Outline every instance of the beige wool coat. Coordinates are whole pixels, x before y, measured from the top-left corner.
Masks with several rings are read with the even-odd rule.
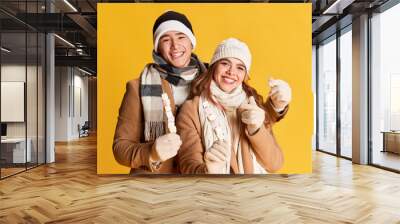
[[[144,123],[145,123],[142,104],[141,105],[140,86],[140,79],[130,80],[126,85],[126,91],[119,110],[119,115],[114,137],[113,148],[114,157],[119,164],[126,166],[131,167],[131,174],[135,173],[152,173],[156,174],[163,173],[176,173],[176,168],[175,159],[173,158],[163,162],[158,168],[152,167],[150,163],[150,155],[152,147],[154,147],[154,141],[145,142],[144,137]],[[174,115],[176,114],[175,104],[172,92],[168,82],[161,78],[163,91],[167,93],[171,103],[171,108]]]
[[[202,139],[203,134],[199,116],[199,97],[195,97],[194,99],[186,101],[180,110],[177,120],[177,128],[180,136],[183,142],[178,153],[178,166],[181,173],[186,174],[206,174],[207,172],[206,164],[204,158],[205,148]],[[247,131],[240,133],[240,138],[242,154],[242,161],[244,170],[244,174],[253,174],[253,162],[250,150],[253,149],[253,152],[259,164],[269,172],[273,172],[280,168],[280,166],[282,157],[270,158],[268,152],[276,150],[281,151],[272,133],[271,124],[276,121],[276,118],[270,118],[268,114],[275,114],[275,111],[269,111],[273,108],[271,107],[265,110],[268,111],[266,120],[259,130],[254,135],[249,135]],[[239,174],[239,167],[233,147],[232,146],[231,152],[232,156],[230,162],[231,174]]]

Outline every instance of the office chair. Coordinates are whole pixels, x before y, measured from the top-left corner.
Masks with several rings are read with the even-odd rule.
[[[89,121],[85,121],[84,125],[80,127],[80,125],[78,124],[79,138],[82,137],[87,137],[89,134],[90,124],[89,126]]]

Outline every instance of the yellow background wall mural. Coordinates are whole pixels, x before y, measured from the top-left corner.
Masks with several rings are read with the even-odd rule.
[[[152,27],[157,17],[169,9],[185,14],[192,23],[194,34],[197,40],[195,52],[203,62],[209,62],[216,47],[221,41],[230,37],[238,38],[248,44],[253,58],[252,63],[250,85],[256,88],[259,93],[265,97],[269,93],[268,79],[272,78],[286,80],[292,88],[292,99],[288,113],[285,118],[276,124],[273,129],[276,138],[283,151],[285,159],[284,166],[278,173],[310,173],[312,168],[313,98],[312,94],[311,55],[312,48],[311,25],[311,4],[222,3],[204,4],[189,3],[171,4],[141,3],[131,4],[111,4],[103,3],[98,5],[98,121],[97,174],[124,174],[129,172],[129,167],[121,166],[115,161],[112,150],[113,137],[117,121],[119,107],[121,103],[127,81],[137,78],[147,63],[152,62],[152,54],[153,46]]]

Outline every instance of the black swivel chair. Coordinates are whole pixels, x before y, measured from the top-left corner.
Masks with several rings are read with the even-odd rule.
[[[90,124],[89,126],[89,121],[85,121],[84,125],[80,127],[80,125],[78,125],[79,134],[79,138],[82,137],[87,137],[89,134]]]

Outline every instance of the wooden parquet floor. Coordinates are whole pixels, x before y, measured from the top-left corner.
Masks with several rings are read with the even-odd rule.
[[[21,168],[3,168],[5,167],[1,168],[1,173],[2,177],[6,177],[19,172],[25,171],[25,167]]]
[[[21,174],[0,181],[0,223],[372,223],[400,223],[400,175],[372,167],[355,165],[348,161],[318,152],[314,153],[314,173],[309,175],[278,175],[235,177],[156,177],[100,176],[96,175],[96,138],[91,137],[66,144],[58,144],[56,150],[56,163],[39,167]]]

